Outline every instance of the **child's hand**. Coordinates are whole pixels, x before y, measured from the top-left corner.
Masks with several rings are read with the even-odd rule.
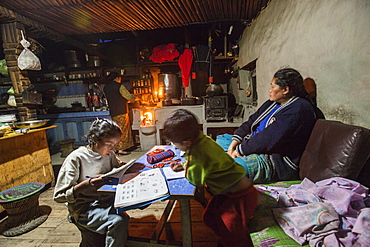
[[[133,173],[138,172],[145,168],[145,165],[141,163],[135,163],[125,172],[128,173]]]
[[[92,186],[98,189],[99,188],[104,185],[108,183],[108,182],[112,179],[108,177],[102,178],[101,179],[101,175],[96,176],[92,177],[87,180],[89,186]]]
[[[184,170],[184,168],[182,164],[180,163],[171,163],[170,166],[172,170],[176,172],[180,172],[180,171]]]

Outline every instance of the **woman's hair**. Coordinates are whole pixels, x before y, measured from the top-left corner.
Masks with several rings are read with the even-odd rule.
[[[199,125],[197,120],[194,115],[190,112],[186,110],[182,109],[178,109],[171,114],[167,119],[164,124],[163,134],[166,139],[172,142],[176,143],[180,143],[187,140],[191,140],[191,141],[195,140],[199,133]]]
[[[308,100],[308,95],[304,87],[303,83],[303,79],[301,75],[297,70],[290,68],[284,68],[279,70],[275,73],[273,77],[277,79],[276,80],[275,83],[281,87],[283,89],[288,86],[290,90],[287,96],[297,96]]]
[[[102,78],[102,81],[106,83],[114,80],[115,78],[120,77],[120,74],[119,73],[115,71],[111,71],[109,74]]]
[[[100,141],[102,138],[120,136],[121,134],[121,130],[119,126],[114,122],[112,120],[101,118],[103,119],[97,119],[91,123],[91,124],[86,134],[83,139],[87,141],[89,145],[92,145]]]

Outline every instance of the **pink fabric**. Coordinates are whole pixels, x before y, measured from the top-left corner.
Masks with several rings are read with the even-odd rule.
[[[191,71],[193,60],[193,53],[191,49],[185,49],[183,53],[183,54],[180,55],[178,62],[178,64],[181,70],[182,74],[182,80],[184,87],[188,87],[189,85]]]
[[[252,186],[244,191],[236,193],[221,194],[213,196],[209,202],[203,213],[203,219],[206,225],[212,229],[222,240],[223,247],[254,247],[249,233],[248,222],[252,216],[258,203],[258,191]]]
[[[306,178],[299,184],[293,185],[288,188],[280,188],[265,186],[259,186],[259,190],[267,191],[271,191],[273,196],[278,199],[279,204],[282,208],[273,209],[274,214],[279,224],[288,235],[301,244],[308,241],[311,246],[331,246],[335,247],[348,246],[369,246],[370,240],[370,214],[368,188],[355,181],[349,179],[338,177],[335,177],[314,183]],[[326,215],[331,217],[322,218],[324,210]],[[334,213],[337,214],[339,221],[336,221]],[[321,209],[323,205],[326,205],[326,209]]]

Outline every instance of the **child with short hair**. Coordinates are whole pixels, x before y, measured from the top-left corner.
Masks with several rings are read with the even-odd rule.
[[[114,207],[114,193],[110,193],[98,192],[97,189],[108,182],[109,178],[101,178],[100,175],[111,171],[114,167],[118,167],[123,164],[114,153],[117,144],[119,143],[121,135],[121,128],[115,123],[108,119],[97,119],[91,125],[86,136],[88,144],[75,150],[66,157],[59,172],[54,194],[54,201],[61,203],[67,203],[69,214],[73,221],[76,225],[97,233],[106,235],[105,242],[105,246],[113,247],[116,246],[125,246],[128,235],[128,226],[129,216],[126,214],[116,214]],[[141,164],[137,163],[131,166],[127,172],[137,172],[145,167]]]
[[[253,184],[246,176],[245,170],[241,165],[237,163],[211,138],[199,130],[199,125],[194,115],[188,111],[183,109],[179,109],[172,113],[165,122],[163,132],[166,139],[171,142],[182,151],[185,151],[186,162],[183,164],[170,165],[174,171],[186,170],[186,178],[195,186],[201,187],[206,185],[213,194],[203,213],[203,219],[206,225],[212,229],[221,239],[222,246],[238,247],[253,246],[248,227],[247,225],[254,212],[258,202],[258,193]]]

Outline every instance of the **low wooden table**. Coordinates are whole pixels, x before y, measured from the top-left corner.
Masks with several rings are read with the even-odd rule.
[[[32,230],[42,224],[47,218],[48,214],[43,212],[40,208],[38,199],[40,194],[42,190],[45,186],[45,184],[40,182],[34,182],[21,185],[8,189],[4,191],[0,192],[0,205],[6,210],[8,214],[8,218],[1,223],[0,228],[0,232],[5,236],[10,237],[20,235],[27,232]]]
[[[129,238],[127,242],[127,247],[145,247],[162,246],[160,239],[161,234],[164,229],[165,225],[169,218],[176,201],[180,203],[182,238],[182,247],[192,247],[192,229],[191,222],[190,199],[194,199],[198,201],[205,207],[207,203],[207,200],[204,196],[204,191],[195,187],[185,178],[177,178],[179,179],[167,180],[166,178],[170,196],[166,199],[168,199],[167,205],[150,239],[146,242],[137,241]],[[171,149],[175,154],[173,160],[180,159],[185,162],[185,158],[180,156],[180,150],[170,145],[156,145],[145,154],[139,158],[136,162],[149,166],[150,165],[147,161],[146,154],[156,149],[162,149],[166,150]],[[106,185],[104,191],[115,191],[111,185]],[[147,167],[142,170],[155,169],[160,169],[158,168],[151,168]],[[176,245],[171,245],[167,244],[166,247],[173,246],[178,246]],[[122,211],[117,208],[118,213]]]

